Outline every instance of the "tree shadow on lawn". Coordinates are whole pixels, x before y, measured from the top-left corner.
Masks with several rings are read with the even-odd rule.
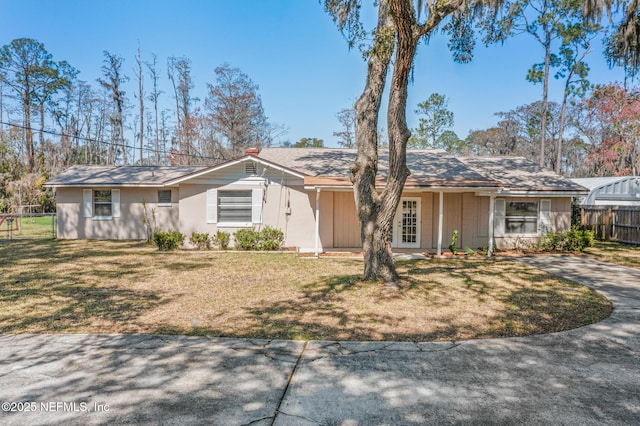
[[[146,242],[137,240],[127,241],[104,241],[82,240],[60,240],[45,239],[41,240],[21,240],[5,242],[0,242],[0,268],[11,267],[24,261],[44,263],[59,263],[73,260],[90,258],[117,257],[130,254],[132,249],[140,250],[141,253],[150,251],[152,247]]]
[[[508,267],[518,268],[517,279],[513,279],[503,271],[487,270],[478,271],[473,265],[468,269],[438,265],[424,268],[419,264],[404,265],[409,268],[405,286],[399,289],[380,283],[362,282],[360,275],[333,276],[299,287],[301,295],[248,308],[238,316],[239,326],[216,325],[187,328],[176,327],[169,324],[159,325],[155,333],[277,339],[311,340],[440,341],[531,335],[571,329],[602,320],[611,314],[611,303],[592,289],[564,280],[559,281],[550,274],[509,261]],[[423,322],[430,321],[425,329],[417,331],[413,323],[417,317],[411,310],[439,311],[432,317],[417,318]],[[550,279],[557,284],[550,286],[545,281]],[[451,292],[457,294],[453,299],[446,297]],[[460,302],[456,298],[471,299]]]
[[[168,298],[162,298],[153,292],[124,289],[120,286],[99,286],[70,283],[66,280],[54,280],[47,284],[46,289],[38,288],[18,282],[0,286],[0,304],[29,304],[19,309],[19,315],[5,312],[5,315],[0,314],[0,333],[22,333],[26,331],[34,333],[66,333],[89,328],[94,332],[100,331],[100,324],[116,324],[106,326],[111,330],[115,329],[128,330],[132,322],[149,310],[169,302]]]
[[[107,243],[107,250],[102,243],[96,250],[92,250],[88,241],[53,241],[40,244],[33,242],[20,242],[13,246],[15,250],[9,254],[10,262],[3,265],[0,281],[0,304],[4,307],[0,313],[0,333],[32,332],[37,333],[87,331],[98,332],[105,327],[112,331],[135,331],[131,324],[145,312],[170,301],[153,291],[129,289],[127,283],[145,280],[152,272],[144,258],[124,256],[131,253],[131,248],[140,246],[140,242],[127,242],[113,245],[121,248],[115,252],[108,250],[112,245]]]

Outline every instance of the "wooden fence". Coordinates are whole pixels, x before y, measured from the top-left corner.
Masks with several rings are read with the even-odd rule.
[[[640,207],[624,206],[583,206],[581,212],[581,223],[583,228],[593,230],[597,239],[627,243],[632,244],[640,244]]]

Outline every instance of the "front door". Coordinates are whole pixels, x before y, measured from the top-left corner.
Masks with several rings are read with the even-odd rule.
[[[394,220],[392,231],[392,247],[399,248],[420,248],[420,198],[415,197],[407,198],[402,197],[400,201]]]

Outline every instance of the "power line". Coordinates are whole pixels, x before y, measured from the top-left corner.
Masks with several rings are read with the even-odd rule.
[[[70,139],[77,139],[92,143],[119,148],[123,148],[136,150],[140,147],[124,144],[119,144],[112,142],[76,135],[71,135],[49,130],[33,130],[33,128],[27,128],[26,126],[10,122],[0,121],[0,124],[6,125],[25,130],[29,129],[36,133],[40,132],[60,137],[66,137]],[[151,148],[144,148],[142,149],[148,153],[156,153],[163,154],[167,156],[174,156],[189,157],[197,159],[211,160],[219,162],[226,160],[221,157],[213,157],[191,154],[182,153],[178,151],[173,152]]]

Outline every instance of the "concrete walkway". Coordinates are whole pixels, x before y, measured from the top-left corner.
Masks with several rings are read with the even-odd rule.
[[[571,331],[542,336],[443,343],[383,343],[267,341],[139,335],[0,335],[0,402],[14,412],[0,412],[0,425],[132,424],[280,425],[461,424],[563,424],[567,425],[640,424],[640,271],[582,258],[550,256],[520,259],[525,263],[583,282],[606,295],[616,305],[613,315],[603,322]]]

